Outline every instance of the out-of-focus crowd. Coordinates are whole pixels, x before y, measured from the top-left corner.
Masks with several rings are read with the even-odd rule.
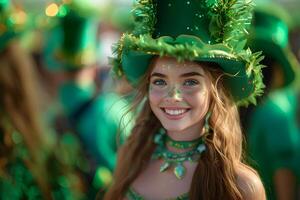
[[[50,0],[0,0],[0,200],[27,199],[101,199],[105,191],[113,180],[112,175],[115,167],[117,151],[129,135],[136,115],[129,106],[135,91],[125,78],[116,78],[110,61],[118,47],[115,43],[122,37],[122,33],[131,30],[135,24],[130,11],[134,0]],[[259,172],[267,192],[268,199],[300,199],[300,64],[300,17],[298,13],[300,6],[299,1],[277,1],[257,0],[247,44],[254,51],[261,51],[265,57],[262,63],[266,66],[263,70],[265,88],[263,96],[258,99],[257,105],[239,109],[246,141],[246,152],[245,159]]]

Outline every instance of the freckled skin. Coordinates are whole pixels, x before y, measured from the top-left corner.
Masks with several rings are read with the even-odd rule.
[[[209,101],[209,89],[208,85],[209,81],[201,66],[199,64],[192,62],[179,63],[173,58],[158,58],[154,64],[154,68],[151,73],[149,89],[149,100],[151,108],[153,112],[167,131],[168,135],[175,140],[182,141],[192,140],[201,136],[203,126],[203,122],[208,109]],[[147,166],[132,183],[132,188],[139,193],[146,199],[167,199],[187,193],[191,187],[193,175],[197,166],[196,162],[185,161],[184,165],[186,169],[186,173],[182,180],[178,180],[174,175],[173,170],[168,170],[163,173],[160,172],[160,168],[164,161],[160,160],[151,160]],[[190,108],[188,112],[184,113],[183,117],[178,120],[171,120],[160,107]],[[182,77],[181,74],[185,74],[195,72],[202,75]]]
[[[165,77],[150,76],[149,97],[150,105],[153,112],[160,121],[170,137],[177,140],[189,140],[200,137],[205,116],[208,110],[209,98],[208,85],[209,81],[202,67],[206,67],[194,62],[186,62],[180,63],[175,60],[177,59],[164,57],[156,60],[151,75],[157,73],[161,74]],[[184,113],[184,117],[178,120],[172,120],[166,117],[166,113],[161,109],[166,107],[173,107],[181,109],[189,109],[188,112]],[[202,75],[200,76],[192,76],[182,77],[182,74],[190,73],[195,72]]]

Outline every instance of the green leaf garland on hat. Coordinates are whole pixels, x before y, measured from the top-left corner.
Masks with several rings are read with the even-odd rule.
[[[262,82],[261,65],[259,64],[263,57],[258,53],[252,53],[250,49],[244,49],[251,20],[252,3],[248,0],[207,0],[203,1],[197,0],[139,0],[133,9],[133,13],[135,21],[135,27],[133,31],[124,34],[115,48],[116,58],[113,60],[114,70],[117,76],[125,75],[130,82],[136,86],[147,69],[151,60],[154,55],[176,57],[179,61],[188,60],[213,62],[217,63],[226,75],[224,78],[227,87],[238,105],[247,105],[250,103],[256,103],[255,97],[262,94],[262,90],[265,86]]]

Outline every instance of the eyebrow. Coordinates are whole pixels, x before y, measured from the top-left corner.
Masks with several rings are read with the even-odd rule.
[[[198,76],[202,76],[203,78],[203,74],[201,74],[197,72],[188,72],[190,73],[185,73],[180,75],[180,77],[185,77]],[[155,72],[156,73],[151,74],[151,77],[155,76],[163,78],[166,78],[167,76],[163,74]]]
[[[184,77],[197,76],[202,76],[203,78],[203,74],[201,74],[197,72],[188,72],[190,73],[185,73],[180,75],[180,77]]]
[[[160,73],[154,72],[156,73],[152,73],[151,76],[151,77],[155,76],[159,77],[164,78],[167,76],[165,75]]]

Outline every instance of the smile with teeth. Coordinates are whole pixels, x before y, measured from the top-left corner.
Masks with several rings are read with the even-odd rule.
[[[187,112],[189,109],[184,108],[186,109],[171,109],[163,108],[162,110],[167,114],[173,116],[177,116]]]

